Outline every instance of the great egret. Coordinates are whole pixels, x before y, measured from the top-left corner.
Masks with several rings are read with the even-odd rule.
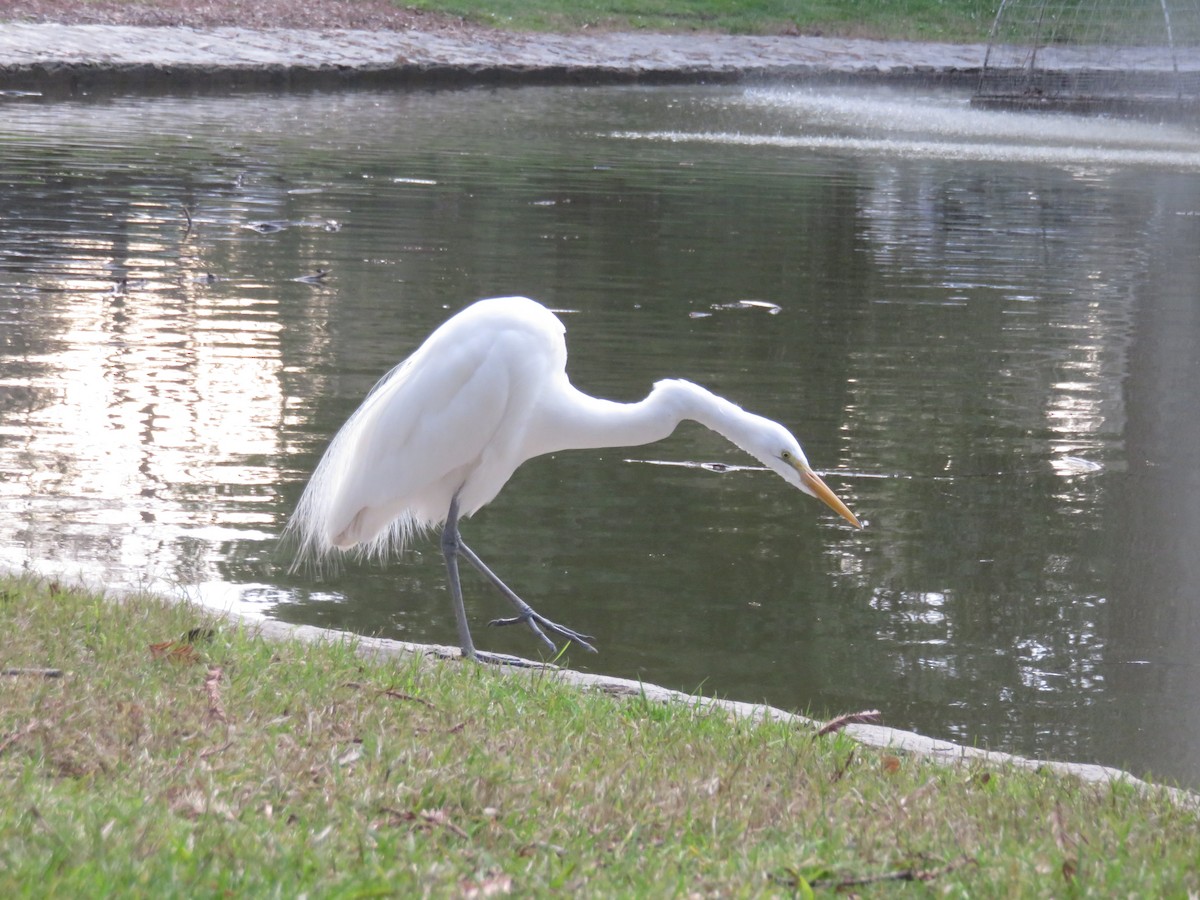
[[[857,528],[860,522],[813,471],[796,439],[782,425],[746,411],[686,380],[659,380],[645,399],[629,404],[594,398],[572,387],[565,370],[567,353],[562,322],[548,309],[527,297],[481,299],[447,320],[405,361],[380,380],[334,438],[304,492],[287,529],[300,541],[296,565],[354,547],[368,557],[402,549],[417,533],[443,524],[441,542],[463,656],[477,657],[464,608],[457,561],[461,555],[497,587],[517,611],[514,617],[492,621],[493,626],[525,623],[554,652],[557,648],[546,632],[594,651],[588,637],[543,617],[504,584],[461,539],[458,523],[491,501],[523,462],[539,455],[570,449],[642,445],[666,438],[683,419],[694,420],[727,438],[801,491],[820,499]]]

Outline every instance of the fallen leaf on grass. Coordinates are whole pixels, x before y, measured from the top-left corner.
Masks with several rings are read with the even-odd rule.
[[[166,641],[149,645],[151,656],[156,659],[168,659],[173,662],[192,664],[200,661],[200,656],[192,644],[174,641]]]
[[[859,712],[840,715],[829,721],[816,732],[817,737],[824,736],[831,733],[839,731],[851,724],[879,724],[882,720],[882,714],[880,710],[867,710]]]

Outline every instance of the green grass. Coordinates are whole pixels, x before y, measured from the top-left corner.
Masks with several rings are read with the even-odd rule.
[[[997,6],[981,0],[882,0],[868,4],[851,0],[741,0],[735,3],[730,0],[403,0],[404,5],[459,16],[473,23],[520,30],[556,30],[573,31],[586,28],[613,30],[702,31],[742,34],[800,33],[936,40],[985,40]]]
[[[892,893],[900,880],[922,880],[930,890],[955,896],[1183,896],[1200,891],[1196,862],[1197,814],[1124,785],[1092,786],[1067,778],[999,767],[945,766],[864,748],[839,735],[818,738],[794,726],[734,720],[719,710],[588,693],[541,674],[508,675],[462,662],[367,662],[348,639],[315,646],[258,639],[197,609],[147,598],[119,602],[53,585],[0,580],[0,668],[24,670],[0,683],[0,896],[497,896],[813,896],[842,886],[867,897]]]

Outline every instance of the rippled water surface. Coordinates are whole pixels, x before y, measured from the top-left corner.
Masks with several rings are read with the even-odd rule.
[[[696,425],[653,447],[566,453],[530,462],[463,532],[485,559],[547,615],[595,636],[601,654],[570,660],[590,669],[820,713],[879,707],[889,724],[981,746],[1112,764],[1200,785],[1200,604],[1197,597],[1200,533],[1200,141],[1187,127],[975,113],[962,96],[729,88],[612,88],[121,99],[58,103],[0,98],[0,564],[91,581],[156,586],[258,615],[420,641],[456,642],[436,541],[426,540],[386,567],[352,561],[324,579],[289,573],[277,538],[325,444],[373,383],[450,313],[477,297],[521,292],[565,311],[574,383],[595,394],[632,401],[663,375],[688,377],[792,428],[830,484],[869,525],[859,533],[769,473],[686,464],[753,462]],[[483,584],[467,576],[468,609],[481,647],[531,655],[529,635],[482,626],[505,609]]]

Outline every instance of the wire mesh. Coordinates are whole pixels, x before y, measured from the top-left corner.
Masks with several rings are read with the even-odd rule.
[[[1145,112],[1173,106],[1195,109],[1200,103],[1200,0],[1003,0],[994,21],[978,90],[972,101],[977,105],[1016,108],[1046,108],[1104,112]]]

